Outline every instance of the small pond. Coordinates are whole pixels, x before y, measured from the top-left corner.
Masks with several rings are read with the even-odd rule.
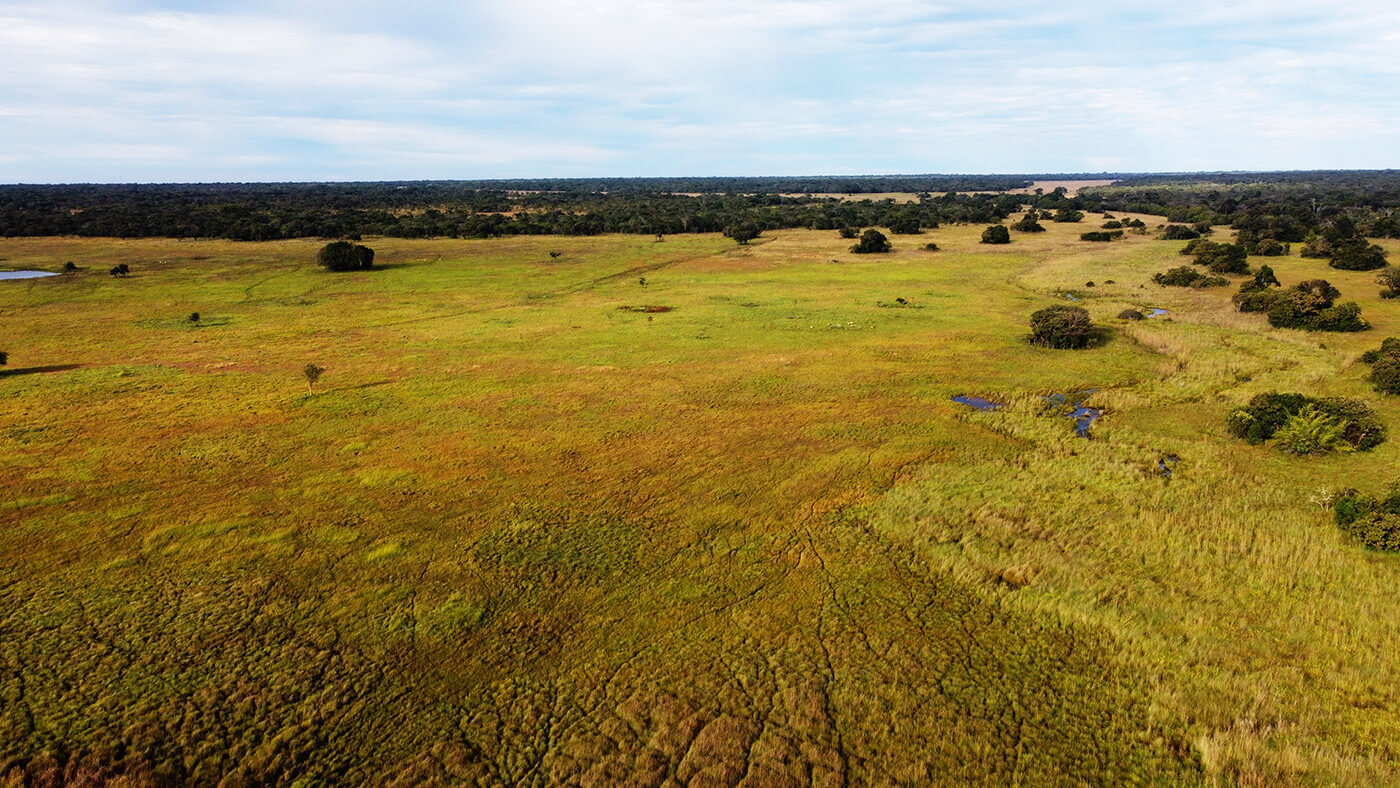
[[[1157,473],[1165,479],[1170,480],[1173,476],[1173,469],[1180,461],[1180,457],[1173,455],[1168,455],[1158,459]]]
[[[1168,310],[1164,308],[1146,308],[1146,312],[1145,316],[1149,318],[1158,317],[1167,314]]]
[[[1090,407],[1081,404],[1094,392],[1090,390],[1077,393],[1071,396],[1060,394],[1048,395],[1045,399],[1060,407],[1061,411],[1075,420],[1075,429],[1078,436],[1087,438],[1092,425],[1102,414],[1102,409]]]
[[[0,271],[0,280],[10,280],[38,278],[43,277],[56,276],[57,274],[43,271],[27,270],[21,270],[17,271]]]
[[[980,397],[965,395],[952,396],[952,401],[967,405],[982,411],[993,411],[1002,408],[1003,404],[999,403]]]

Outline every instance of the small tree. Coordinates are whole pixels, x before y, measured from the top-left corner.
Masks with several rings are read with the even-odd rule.
[[[1083,307],[1064,305],[1056,305],[1036,311],[1032,315],[1030,321],[1032,332],[1031,343],[1057,349],[1075,349],[1087,347],[1095,337],[1095,329],[1090,320],[1089,313]]]
[[[1033,207],[1018,221],[1011,228],[1021,232],[1044,232],[1045,228],[1038,222],[1039,214]]]
[[[1378,273],[1377,278],[1377,283],[1383,287],[1380,293],[1381,298],[1386,299],[1393,299],[1400,295],[1400,268],[1392,267],[1387,267]]]
[[[760,236],[760,230],[756,226],[749,224],[735,225],[726,229],[725,234],[732,238],[740,245],[746,245],[751,241]]]
[[[335,241],[325,246],[317,252],[317,264],[333,272],[341,272],[372,269],[375,252],[368,247],[352,243],[348,241]]]
[[[198,325],[201,320],[201,314],[197,312],[193,312],[188,315],[188,322]]]
[[[981,236],[981,243],[988,244],[1007,244],[1011,242],[1009,230],[1004,225],[991,225],[984,230]]]
[[[303,373],[308,383],[308,391],[309,395],[314,394],[314,385],[325,370],[313,363],[309,363],[303,368]]]
[[[549,254],[551,260],[557,260],[562,254],[562,252],[556,251],[550,251]],[[660,237],[658,234],[658,240]]]
[[[6,365],[8,361],[8,356],[6,352],[0,351],[0,366]]]
[[[892,246],[884,234],[872,228],[865,230],[862,234],[859,242],[851,247],[851,252],[856,254],[877,253],[886,253],[891,251]]]

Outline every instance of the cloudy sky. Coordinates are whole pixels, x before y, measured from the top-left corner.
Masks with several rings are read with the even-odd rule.
[[[1159,171],[1400,167],[1400,4],[1390,0],[1266,0],[1082,3],[873,0],[471,0],[455,3],[294,0],[56,0],[0,2],[0,183],[456,179],[514,177]]]

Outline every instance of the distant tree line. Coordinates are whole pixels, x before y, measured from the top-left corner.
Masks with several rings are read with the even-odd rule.
[[[1160,215],[1195,230],[1230,224],[1251,254],[1280,254],[1284,244],[1303,243],[1346,219],[1356,237],[1400,237],[1400,171],[1121,176],[1115,186],[1088,188],[1071,197],[1063,187],[1039,194],[1008,194],[1006,190],[1028,187],[1035,176],[845,176],[746,178],[539,179],[354,183],[99,185],[0,185],[0,236],[64,235],[129,237],[224,238],[250,241],[310,237],[354,239],[358,236],[485,238],[512,235],[672,234],[722,232],[732,227],[825,229],[886,227],[896,234],[914,234],[947,223],[997,224],[1029,205],[1040,219],[1075,222],[1091,212],[1122,211]],[[918,195],[917,201],[843,200],[829,195],[904,193]],[[1034,233],[1034,219],[1013,229]],[[1364,258],[1369,246],[1350,249]]]

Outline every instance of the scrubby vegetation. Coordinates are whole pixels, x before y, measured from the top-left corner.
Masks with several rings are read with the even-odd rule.
[[[1153,281],[1159,285],[1200,288],[1223,286],[1229,285],[1229,280],[1222,277],[1210,276],[1188,266],[1179,266],[1153,275]]]
[[[981,235],[981,243],[988,244],[1006,244],[1011,242],[1009,231],[1004,225],[993,225],[986,228]]]
[[[1368,379],[1374,386],[1377,391],[1388,394],[1400,395],[1400,338],[1389,337],[1382,342],[1379,349],[1368,351],[1361,356],[1361,361],[1371,365],[1372,369]]]
[[[1334,514],[1337,525],[1346,533],[1358,542],[1372,549],[1388,552],[1400,552],[1400,484],[1392,483],[1386,493],[1379,498],[1361,493],[1354,489],[1347,489],[1338,494],[1334,502]]]
[[[1011,226],[1012,229],[1022,232],[1030,232],[1034,233],[1045,232],[1045,227],[1039,223],[1039,214],[1034,208],[1025,213],[1023,217]]]
[[[1125,233],[1121,230],[1112,230],[1110,231],[1092,231],[1083,233],[1079,236],[1081,240],[1097,242],[1109,242],[1122,237]]]
[[[1316,398],[1297,393],[1270,393],[1256,395],[1246,407],[1234,409],[1228,416],[1227,424],[1232,435],[1256,445],[1272,439],[1280,448],[1295,454],[1320,454],[1335,451],[1369,450],[1386,440],[1386,429],[1373,408],[1360,400],[1342,398]]]
[[[850,251],[857,254],[878,253],[885,253],[890,251],[892,247],[886,236],[882,233],[872,228],[864,231],[860,238],[859,242],[851,247]]]
[[[317,264],[329,271],[341,272],[372,269],[375,255],[374,249],[347,241],[336,241],[323,246],[317,253]]]
[[[1033,344],[1056,349],[1081,349],[1096,343],[1099,339],[1099,332],[1092,323],[1088,311],[1082,307],[1067,305],[1054,305],[1034,312],[1030,318],[1031,340]]]
[[[1213,273],[1222,274],[1248,274],[1249,269],[1245,247],[1236,244],[1218,243],[1203,238],[1199,238],[1190,242],[1182,249],[1181,254],[1195,256],[1195,264],[1204,266]]]

